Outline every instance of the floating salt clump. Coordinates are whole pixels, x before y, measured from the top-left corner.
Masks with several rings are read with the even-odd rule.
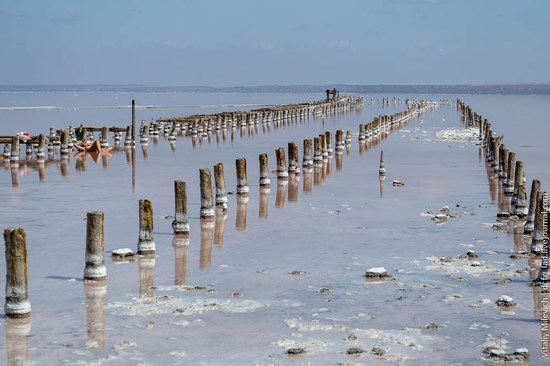
[[[383,267],[374,267],[376,268],[371,268],[366,271],[366,277],[371,278],[384,278],[391,277],[387,272],[387,270]]]
[[[112,256],[117,257],[130,257],[135,255],[135,253],[129,248],[120,248],[122,249],[117,249],[112,251]]]
[[[497,307],[498,306],[507,307],[512,307],[516,305],[516,304],[515,300],[511,297],[506,295],[501,295],[496,302]]]
[[[392,184],[393,184],[394,187],[400,187],[405,185],[404,183],[398,180],[393,180]]]

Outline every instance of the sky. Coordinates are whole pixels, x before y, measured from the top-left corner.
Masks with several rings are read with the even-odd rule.
[[[544,0],[193,0],[26,0],[1,0],[0,9],[0,85],[134,84],[161,86],[224,86],[350,84],[494,84],[524,82],[550,82],[550,0]]]

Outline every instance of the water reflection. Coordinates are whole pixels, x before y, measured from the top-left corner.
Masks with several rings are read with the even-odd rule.
[[[288,202],[292,202],[293,203],[298,201],[298,191],[299,185],[300,175],[294,173],[290,173],[289,175],[288,184]]]
[[[237,195],[236,198],[237,203],[236,212],[236,220],[235,227],[237,231],[242,231],[246,230],[247,212],[247,205],[250,198],[246,195]]]
[[[286,179],[278,179],[277,182],[277,187],[276,196],[275,207],[278,208],[283,208],[285,204],[286,192],[287,192],[288,180]]]
[[[13,318],[5,318],[5,343],[7,358],[7,365],[9,366],[22,365],[27,364],[28,360],[29,338],[31,327],[30,317],[21,319]]]
[[[154,271],[156,259],[154,254],[149,255],[142,255],[138,256],[139,278],[140,282],[139,287],[139,293],[140,297],[153,297],[153,287]]]
[[[105,342],[105,324],[104,303],[104,299],[106,292],[106,284],[103,280],[102,282],[85,282],[84,287],[86,302],[86,315],[87,323],[88,345],[95,348],[103,349]]]
[[[214,245],[219,246],[219,247],[223,246],[224,241],[225,223],[227,216],[227,210],[220,207],[217,207],[216,212],[216,216],[214,236]]]
[[[303,168],[303,192],[305,193],[309,193],[312,191],[313,179],[313,172],[312,168],[308,167],[304,167],[306,168]]]
[[[268,201],[269,197],[270,187],[260,187],[259,211],[259,218],[267,219],[268,215]]]
[[[200,218],[200,256],[199,269],[205,269],[211,266],[212,252],[213,241],[214,227],[214,220],[212,219]]]
[[[187,259],[189,243],[190,239],[189,239],[188,235],[174,235],[172,241],[172,245],[174,249],[175,264],[174,277],[174,285],[183,285],[186,283],[187,271]]]
[[[17,188],[19,187],[20,180],[19,175],[19,165],[17,164],[11,164],[10,168],[11,172],[11,177],[12,187]]]

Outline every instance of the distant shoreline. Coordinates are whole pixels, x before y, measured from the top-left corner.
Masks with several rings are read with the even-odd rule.
[[[376,94],[503,94],[511,95],[518,94],[526,94],[546,95],[550,94],[550,83],[518,83],[516,84],[458,85],[359,85],[337,84],[315,85],[281,85],[219,87],[197,86],[162,86],[140,85],[7,85],[0,85],[0,93],[83,93],[87,92],[92,93],[110,92],[145,93],[186,92],[192,93],[196,92],[205,93],[323,93],[327,89],[335,88],[339,91],[345,93]]]

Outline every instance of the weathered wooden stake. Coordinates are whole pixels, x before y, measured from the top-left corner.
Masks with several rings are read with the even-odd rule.
[[[288,171],[290,173],[299,174],[300,170],[298,166],[298,161],[299,157],[298,148],[297,144],[294,142],[289,142],[288,145],[289,162]]]
[[[524,234],[529,234],[534,231],[534,227],[535,213],[537,205],[537,194],[540,190],[540,181],[537,179],[533,179],[532,184],[530,195],[529,207],[526,222],[524,226]]]
[[[284,179],[288,178],[288,173],[286,165],[286,160],[284,148],[280,147],[280,148],[276,149],[277,171],[277,175],[278,179]]]
[[[516,204],[518,197],[518,192],[519,186],[523,183],[524,175],[524,162],[520,160],[517,160],[516,163],[515,171],[514,184],[514,189],[511,202],[512,204]]]
[[[213,200],[212,187],[211,174],[209,168],[201,168],[200,171],[200,184],[201,200],[200,217],[205,219],[209,218],[213,218],[215,215],[215,211],[213,207]]]
[[[521,181],[518,187],[517,197],[515,209],[514,208],[513,214],[521,218],[527,216],[528,212],[528,204],[526,190],[525,185],[525,181],[524,183],[522,178]]]
[[[504,193],[508,195],[512,195],[514,191],[515,181],[516,156],[515,152],[509,151],[508,156],[508,164],[507,181],[505,185],[504,186]]]
[[[235,192],[239,195],[248,195],[249,191],[249,188],[247,184],[247,173],[246,158],[240,158],[236,160],[237,187]]]
[[[260,187],[269,187],[270,185],[269,171],[268,162],[268,154],[264,153],[263,153],[259,155],[259,160],[260,174],[259,183]]]
[[[216,204],[217,208],[222,209],[220,210],[226,211],[228,207],[227,203],[228,201],[226,193],[225,184],[224,168],[222,163],[219,163],[214,166],[214,171],[216,191]]]
[[[153,211],[152,204],[150,200],[145,199],[143,200],[139,200],[139,237],[137,247],[137,253],[142,255],[151,254],[155,253],[156,248],[153,236]]]
[[[312,140],[310,139],[304,139],[303,142],[303,159],[302,166],[304,167],[308,167],[313,165],[313,161],[312,157],[313,153],[312,146]]]
[[[181,235],[189,234],[190,230],[190,226],[188,222],[187,209],[187,193],[186,182],[178,180],[174,181],[175,203],[175,212],[174,219],[172,223],[174,234]]]
[[[548,212],[545,213],[544,200],[544,193],[540,191],[537,194],[535,211],[534,226],[534,230],[531,243],[530,252],[537,255],[542,253],[544,249],[545,244],[544,241],[545,237],[544,226],[544,215],[548,216]],[[548,246],[548,241],[547,241],[545,246]],[[545,238],[548,239],[548,237]]]
[[[385,177],[386,173],[386,170],[384,164],[383,154],[383,150],[382,149],[380,155],[380,159],[379,176],[381,177]]]
[[[19,159],[20,146],[19,137],[17,136],[13,136],[12,139],[11,149],[10,160],[13,163],[18,163]]]
[[[330,131],[326,131],[325,134],[325,143],[327,152],[329,156],[332,156],[333,152],[332,139],[332,134]]]
[[[105,281],[107,274],[107,272],[104,260],[104,216],[103,212],[87,212],[86,244],[84,279],[86,281]]]
[[[6,267],[6,294],[4,310],[7,318],[25,318],[30,316],[31,306],[28,297],[27,255],[26,244],[26,234],[24,228],[6,228],[4,232]]]

